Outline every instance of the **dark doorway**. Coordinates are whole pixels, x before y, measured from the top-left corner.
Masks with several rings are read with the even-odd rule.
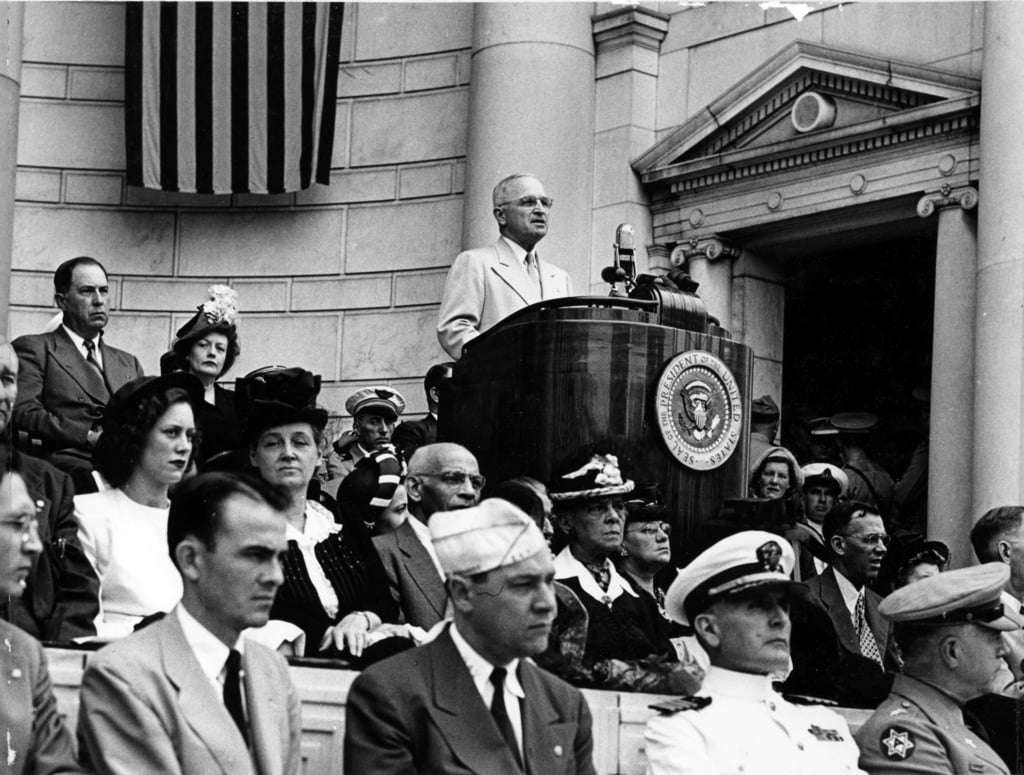
[[[807,459],[806,439],[801,426],[806,420],[845,411],[870,411],[880,418],[869,445],[869,454],[896,478],[901,475],[917,442],[922,438],[921,406],[913,396],[914,389],[927,388],[930,378],[934,296],[935,237],[922,235],[788,260],[785,305],[783,440],[803,462]]]

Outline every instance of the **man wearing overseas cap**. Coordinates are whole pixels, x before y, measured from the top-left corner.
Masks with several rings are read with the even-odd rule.
[[[528,658],[544,651],[555,614],[554,573],[550,549],[535,522],[518,508],[501,499],[489,499],[472,508],[432,515],[430,532],[454,609],[454,619],[433,642],[368,667],[352,684],[346,706],[344,772],[353,775],[421,772],[467,775],[594,773],[590,713],[582,693],[535,666]]]
[[[790,579],[795,557],[789,543],[775,534],[759,531],[744,531],[717,542],[680,571],[665,597],[668,616],[693,628],[697,637],[712,662],[698,696],[673,700],[653,706],[659,712],[649,720],[645,734],[648,775],[670,775],[722,773],[810,775],[863,772],[857,767],[858,749],[843,717],[823,707],[794,705],[773,690],[770,675],[787,669],[789,662],[789,599],[801,586]]]
[[[965,724],[962,707],[967,701],[986,694],[1001,667],[1005,649],[1002,632],[1020,630],[1024,620],[1014,608],[1005,605],[1000,596],[1010,570],[997,562],[941,573],[895,591],[882,602],[880,612],[892,622],[904,662],[903,673],[897,676],[890,694],[855,735],[862,752],[859,764],[870,773],[1006,773],[1011,771],[988,744]]]
[[[348,475],[360,460],[382,449],[389,449],[396,422],[405,409],[405,398],[397,391],[387,386],[371,386],[356,391],[346,400],[345,409],[353,418],[353,428],[337,439],[333,444],[334,454],[328,464],[332,483],[325,489],[333,496],[341,479]]]

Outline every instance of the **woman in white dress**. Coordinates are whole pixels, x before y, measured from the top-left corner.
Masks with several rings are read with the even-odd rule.
[[[166,532],[170,488],[185,476],[198,443],[194,411],[203,397],[203,386],[192,374],[174,373],[159,377],[143,377],[127,383],[111,397],[103,416],[103,431],[93,455],[93,465],[113,489],[74,497],[82,545],[100,580],[100,612],[96,620],[97,636],[104,639],[126,636],[146,615],[170,611],[182,595],[181,579],[168,553]]]

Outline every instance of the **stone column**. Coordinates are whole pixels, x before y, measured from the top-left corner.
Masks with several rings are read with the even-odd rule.
[[[593,166],[594,172],[593,223],[590,277],[594,294],[607,293],[607,285],[600,280],[601,269],[610,264],[616,227],[622,222],[634,225],[638,237],[636,259],[638,274],[649,270],[652,266],[643,246],[652,236],[651,216],[646,195],[629,162],[655,143],[657,92],[660,47],[668,31],[669,17],[641,7],[625,6],[593,17],[593,34],[596,50],[596,94]]]
[[[754,365],[752,397],[768,394],[782,407],[784,313],[785,309],[785,276],[777,264],[747,250],[742,250],[732,265],[731,331],[735,339],[751,347],[754,352]]]
[[[0,19],[3,23],[0,33],[0,111],[0,135],[4,139],[0,144],[0,278],[4,278],[3,290],[0,294],[0,335],[7,336],[11,286],[10,280],[12,267],[13,227],[17,163],[17,149],[24,3],[0,1]]]
[[[938,211],[938,224],[930,399],[928,506],[927,537],[945,542],[951,548],[953,564],[958,567],[970,565],[974,559],[968,537],[972,511],[972,483],[968,473],[972,470],[974,414],[974,324],[976,312],[977,224],[975,209],[978,201],[977,191],[969,187],[954,189],[945,186],[939,193],[926,195],[918,202],[917,213],[925,218]]]
[[[740,255],[740,249],[728,244],[717,238],[695,239],[677,246],[673,252],[673,264],[680,267],[685,259],[690,277],[699,284],[697,293],[705,303],[709,314],[717,318],[723,328],[732,331],[733,310],[732,306],[733,282],[732,278],[734,259]]]
[[[569,271],[578,292],[586,293],[589,280],[593,186],[594,88],[594,52],[591,25],[592,3],[480,3],[475,5],[463,222],[463,247],[470,248],[492,243],[498,232],[492,213],[491,192],[498,180],[517,171],[537,174],[555,201],[549,233],[537,248],[542,256]]]
[[[1020,53],[1024,48],[1024,4],[1005,2],[985,3],[980,144],[980,174],[982,197],[978,219],[977,305],[974,343],[975,363],[973,494],[971,513],[963,518],[973,523],[992,506],[1018,504],[1024,501],[1024,345],[1024,222],[1020,210],[1020,186],[1024,176],[1024,146],[1019,139],[1024,122],[1024,102],[1020,94]]]

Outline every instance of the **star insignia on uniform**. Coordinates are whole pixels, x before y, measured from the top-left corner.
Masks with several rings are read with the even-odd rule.
[[[910,757],[916,744],[913,739],[913,735],[907,730],[896,727],[887,730],[880,739],[880,742],[883,747],[883,752],[887,758],[895,760],[903,760]]]

